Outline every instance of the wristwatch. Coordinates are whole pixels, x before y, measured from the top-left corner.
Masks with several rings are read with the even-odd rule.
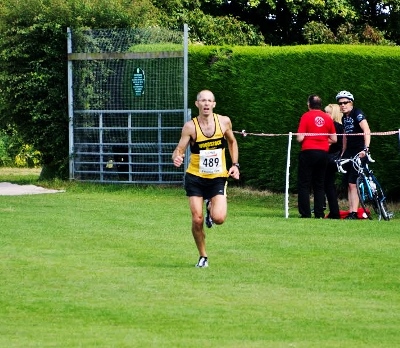
[[[236,166],[239,170],[240,168],[240,167],[239,163],[233,163],[232,166]]]

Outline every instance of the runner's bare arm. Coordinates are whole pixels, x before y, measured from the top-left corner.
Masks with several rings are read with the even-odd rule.
[[[181,137],[176,148],[175,149],[172,155],[172,159],[174,164],[176,167],[180,167],[182,164],[184,160],[185,154],[185,152],[195,131],[194,124],[192,121],[187,121],[189,122],[186,122],[182,129]]]
[[[238,148],[237,141],[232,130],[232,124],[230,118],[226,116],[222,116],[222,123],[224,126],[224,135],[227,141],[230,155],[233,164],[234,163],[238,163],[239,153]],[[233,165],[228,171],[229,175],[235,179],[239,179],[240,173],[239,174],[239,169],[238,167]]]

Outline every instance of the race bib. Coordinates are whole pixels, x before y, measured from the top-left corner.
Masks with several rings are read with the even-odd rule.
[[[202,173],[207,174],[211,174],[222,173],[222,149],[216,149],[212,150],[200,150],[199,172]]]

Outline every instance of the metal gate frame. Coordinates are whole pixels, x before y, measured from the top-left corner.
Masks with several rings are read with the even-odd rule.
[[[177,172],[165,171],[162,169],[167,165],[173,166],[172,161],[165,163],[162,159],[162,146],[172,146],[176,145],[179,139],[176,139],[176,143],[162,143],[161,130],[170,129],[180,130],[185,122],[191,119],[190,109],[188,109],[188,27],[186,23],[184,26],[183,49],[183,109],[167,110],[74,110],[74,104],[73,81],[73,61],[78,60],[111,59],[138,59],[138,53],[132,53],[128,52],[124,53],[119,52],[97,53],[72,53],[72,32],[70,28],[67,29],[68,75],[68,103],[69,125],[69,180],[88,181],[106,183],[163,184],[178,184],[183,182],[183,177],[187,167],[187,162],[178,170],[179,180],[176,179]],[[79,177],[79,172],[76,160],[78,151],[77,144],[75,140],[75,130],[79,130],[79,127],[75,126],[74,119],[76,114],[88,114],[98,117],[98,127],[92,127],[98,134],[99,141],[98,145],[99,150],[95,152],[80,152],[80,154],[90,154],[99,159],[89,171],[85,171],[85,173],[90,173],[97,176],[96,179],[82,180]],[[110,113],[115,114],[125,114],[127,118],[127,122],[125,127],[117,127],[117,129],[127,130],[128,135],[125,144],[128,148],[128,153],[112,153],[115,155],[126,155],[129,161],[124,163],[130,169],[126,172],[127,176],[122,179],[117,178],[118,172],[107,170],[107,156],[111,153],[103,151],[105,148],[114,145],[122,145],[119,143],[103,143],[103,132],[111,128],[103,126],[103,116]],[[133,143],[131,137],[131,131],[135,130],[139,131],[144,130],[143,127],[136,127],[132,126],[132,118],[136,114],[142,114],[144,113],[157,115],[157,121],[158,139],[157,143]],[[150,163],[157,166],[157,179],[154,179],[154,171],[148,173],[144,172],[136,173],[133,169],[133,155],[140,155],[140,153],[134,153],[133,149],[138,145],[154,147],[154,153],[151,155],[158,155],[158,163]],[[161,127],[161,118],[169,113],[182,113],[182,124],[172,127]],[[152,179],[135,179],[135,174],[148,174]],[[85,147],[90,147],[91,143],[79,143],[80,148]],[[146,130],[155,130],[155,127],[146,127]],[[169,176],[175,179],[165,179]],[[173,52],[175,58],[177,52]],[[143,156],[150,154],[144,153]],[[119,163],[111,163],[115,165]]]

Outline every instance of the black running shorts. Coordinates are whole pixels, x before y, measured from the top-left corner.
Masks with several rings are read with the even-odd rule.
[[[222,177],[211,179],[203,178],[196,176],[192,174],[186,173],[185,176],[184,185],[186,192],[186,196],[195,196],[202,197],[205,199],[209,199],[217,195],[226,195],[227,179],[228,178]]]
[[[349,183],[356,184],[357,179],[359,175],[357,171],[355,170],[352,162],[347,162],[343,167],[344,170],[346,170],[346,173],[344,173],[343,178],[343,182],[347,184]],[[343,158],[352,158],[359,153],[363,149],[358,149],[356,150],[346,150],[343,156]],[[366,158],[365,157],[361,159],[362,163],[366,161]]]

